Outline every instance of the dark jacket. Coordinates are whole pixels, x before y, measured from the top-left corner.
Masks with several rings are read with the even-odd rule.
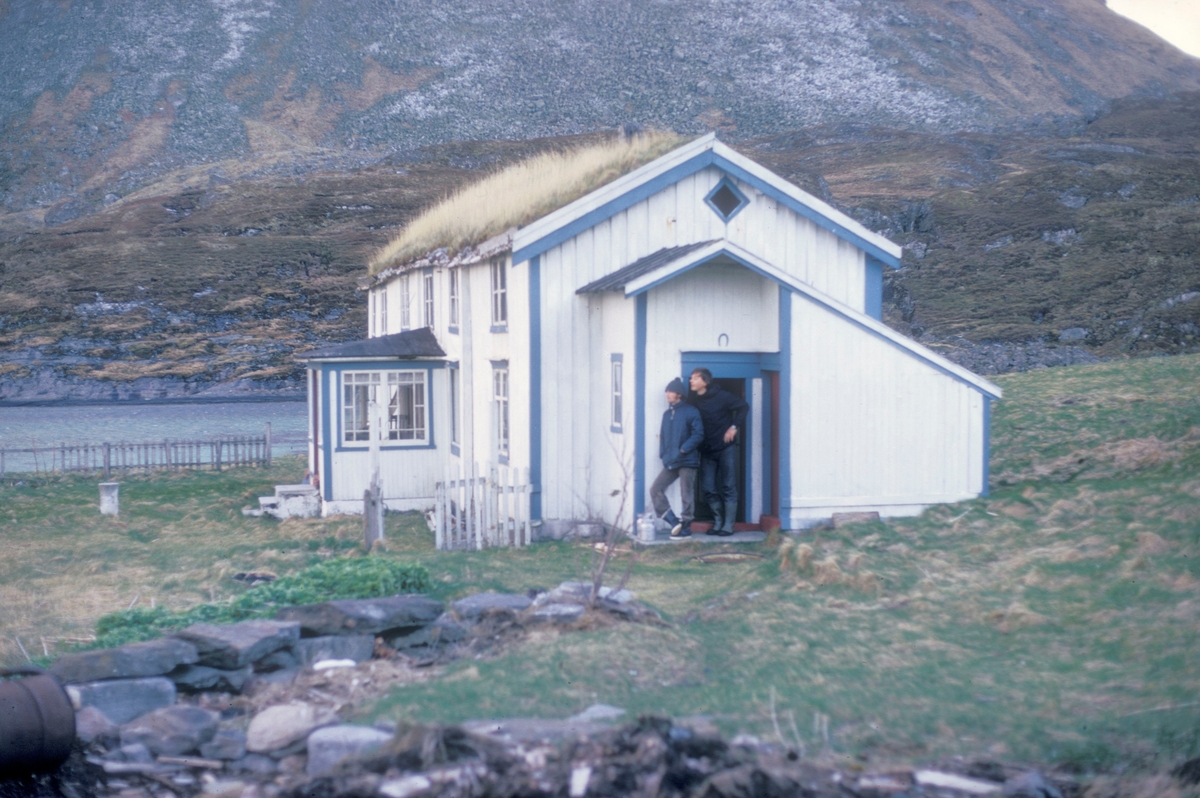
[[[660,435],[660,454],[664,467],[670,469],[699,467],[699,455],[697,449],[703,438],[703,428],[700,415],[695,407],[681,401],[663,413]]]
[[[723,439],[730,426],[737,426],[739,434],[743,433],[749,406],[744,400],[722,389],[714,382],[703,395],[692,393],[687,400],[699,411],[703,425],[704,439],[700,446],[701,453],[717,453],[729,446]]]

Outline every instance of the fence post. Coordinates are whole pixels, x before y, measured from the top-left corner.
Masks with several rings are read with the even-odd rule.
[[[215,464],[215,470],[221,471],[223,442],[219,440],[215,442],[215,456],[214,460]]]
[[[265,430],[265,456],[266,464],[269,468],[272,464],[272,427],[271,422],[267,422]]]

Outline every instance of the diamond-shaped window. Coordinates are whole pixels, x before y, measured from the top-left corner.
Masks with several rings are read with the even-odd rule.
[[[747,205],[749,201],[728,178],[723,178],[704,200],[727,224],[743,208]]]

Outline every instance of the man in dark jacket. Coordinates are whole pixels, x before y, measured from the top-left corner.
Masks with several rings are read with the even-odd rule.
[[[690,525],[694,517],[695,476],[700,460],[697,449],[703,437],[703,428],[699,412],[692,406],[683,402],[685,390],[682,380],[675,378],[666,387],[666,396],[669,406],[663,415],[660,433],[660,456],[664,467],[651,486],[650,495],[656,514],[670,524],[672,537],[690,537]],[[681,517],[676,517],[665,494],[666,490],[677,478],[680,482],[681,498]]]
[[[693,392],[689,400],[699,411],[704,431],[704,439],[700,446],[701,462],[701,488],[714,516],[714,525],[710,533],[725,536],[732,535],[738,502],[737,479],[737,447],[733,445],[739,431],[744,424],[749,407],[745,401],[722,389],[714,383],[710,370],[698,367],[690,375],[689,384]]]

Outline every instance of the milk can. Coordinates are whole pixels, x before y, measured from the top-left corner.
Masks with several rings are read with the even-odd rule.
[[[645,513],[637,519],[637,538],[639,542],[646,543],[654,542],[656,538],[656,526],[654,516],[649,513]]]
[[[62,686],[55,677],[34,667],[0,669],[0,777],[57,768],[69,756],[76,735],[75,714],[70,700]]]

